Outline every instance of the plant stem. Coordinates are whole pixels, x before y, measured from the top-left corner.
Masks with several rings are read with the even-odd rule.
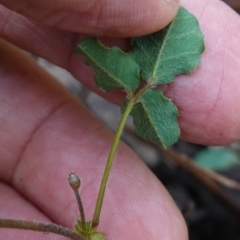
[[[96,204],[95,210],[92,221],[92,226],[93,228],[98,226],[99,222],[100,215],[102,207],[105,190],[109,175],[114,159],[119,143],[123,130],[124,127],[128,117],[132,109],[138,98],[138,95],[137,95],[131,99],[128,103],[126,108],[122,116],[115,134],[111,149],[109,155],[107,162],[102,179],[100,187]]]
[[[76,233],[72,230],[61,226],[59,225],[46,223],[42,223],[27,221],[20,220],[6,219],[0,219],[0,227],[7,228],[21,229],[30,230],[48,233],[53,233],[67,237],[74,240],[86,240],[85,237],[82,236]]]
[[[78,191],[80,187],[81,183],[80,178],[73,172],[72,171],[68,178],[69,183],[74,192],[77,202],[79,210],[81,222],[82,222],[83,230],[86,230],[86,226],[85,215],[83,206],[82,201],[80,195],[80,193]]]
[[[86,230],[86,226],[85,215],[83,206],[81,198],[79,193],[76,189],[74,192],[75,193],[75,197],[76,197],[79,209],[81,222],[82,222],[83,230]]]

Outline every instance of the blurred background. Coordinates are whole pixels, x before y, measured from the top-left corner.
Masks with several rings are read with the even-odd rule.
[[[155,146],[150,143],[139,138],[135,135],[133,122],[129,119],[122,138],[139,156],[143,160],[166,187],[184,216],[189,229],[189,236],[190,240],[240,240],[240,142],[224,147],[210,147],[197,145],[182,141],[175,144],[171,149],[165,150]],[[121,115],[119,106],[110,103],[90,91],[73,78],[68,72],[38,57],[34,57],[37,62],[64,85],[98,118],[111,130],[115,130]],[[238,12],[240,12],[240,0],[226,0],[224,1]]]

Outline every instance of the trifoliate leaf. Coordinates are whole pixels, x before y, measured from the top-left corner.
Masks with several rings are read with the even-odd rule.
[[[139,65],[141,69],[141,76],[144,80],[160,84],[171,82],[177,74],[187,74],[193,71],[197,67],[200,62],[200,56],[204,49],[204,38],[199,26],[198,22],[195,16],[194,16],[181,6],[176,17],[167,27],[162,30],[147,36],[132,38],[132,56]]]
[[[140,69],[138,65],[132,58],[129,54],[125,53],[116,47],[108,48],[102,45],[97,39],[92,38],[88,38],[83,40],[77,45],[76,49],[76,53],[84,56],[87,64],[92,66],[95,71],[95,80],[98,87],[105,91],[110,91],[117,88],[122,88],[128,91],[134,90],[138,87],[139,83],[139,73]]]
[[[164,147],[168,147],[174,143],[178,140],[180,134],[180,130],[177,122],[178,112],[176,107],[170,100],[165,97],[162,92],[156,89],[148,89],[143,95],[140,99],[139,102],[135,104],[130,114],[133,116],[133,120],[136,128],[136,132],[139,136],[151,141]],[[126,106],[126,102],[124,105]]]

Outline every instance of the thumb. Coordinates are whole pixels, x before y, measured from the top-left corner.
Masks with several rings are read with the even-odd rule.
[[[20,1],[16,0],[0,0],[0,4],[2,4],[8,8],[34,20],[65,30],[70,31],[79,32],[96,36],[117,37],[125,37],[143,35],[156,31],[164,27],[172,20],[176,13],[178,8],[178,0],[137,0],[107,0],[103,1],[97,0],[72,0],[68,1],[60,0],[24,0]]]

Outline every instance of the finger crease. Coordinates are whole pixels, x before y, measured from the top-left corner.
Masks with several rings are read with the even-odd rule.
[[[29,137],[25,142],[23,145],[22,150],[21,150],[18,158],[15,163],[15,166],[13,170],[12,177],[11,177],[9,182],[12,184],[13,184],[15,176],[21,161],[22,160],[28,146],[32,141],[32,140],[36,134],[47,121],[58,111],[68,104],[69,104],[69,101],[64,101],[55,107],[42,119],[41,120],[35,127],[29,136]]]

